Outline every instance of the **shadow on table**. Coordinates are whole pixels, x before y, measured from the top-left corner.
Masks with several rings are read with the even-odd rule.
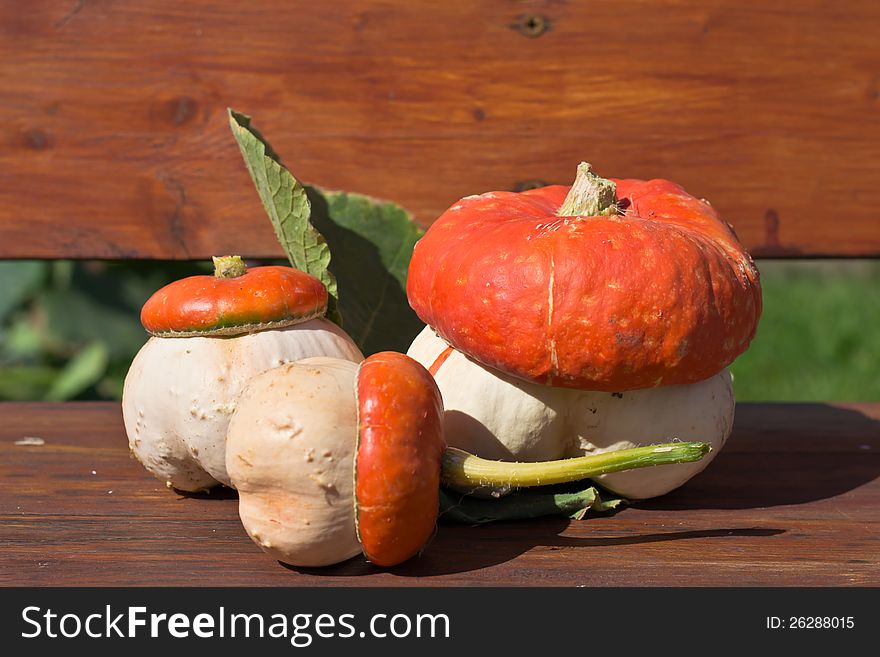
[[[224,485],[220,485],[205,491],[194,492],[175,489],[173,490],[182,498],[194,499],[201,500],[224,500],[237,499],[238,495],[237,491]]]
[[[443,523],[439,533],[420,556],[393,568],[381,569],[357,558],[329,568],[300,568],[282,564],[285,568],[299,573],[325,577],[367,575],[384,572],[403,577],[427,577],[469,572],[503,564],[536,547],[553,549],[566,548],[595,548],[696,539],[736,537],[769,537],[785,533],[781,528],[725,528],[721,529],[676,531],[609,537],[584,538],[558,535],[572,522],[565,518],[544,518],[526,522],[527,527],[520,522],[495,523],[480,527],[473,527]],[[494,533],[487,535],[478,533],[485,529]]]
[[[880,422],[854,409],[825,404],[744,404],[737,410],[737,424],[728,445],[703,472],[681,488],[660,498],[634,503],[641,510],[753,509],[810,503],[841,495],[874,481],[880,474]],[[535,548],[597,548],[696,539],[722,539],[726,537],[771,537],[785,533],[779,528],[736,527],[660,532],[610,537],[574,537],[561,535],[571,521],[557,516],[524,522],[502,522],[476,527],[443,522],[437,535],[420,556],[392,569],[379,569],[359,557],[328,568],[298,568],[286,566],[290,571],[324,577],[371,575],[386,572],[402,577],[426,577],[468,572],[503,564]],[[754,514],[739,522],[751,523]],[[726,525],[737,520],[725,516]],[[221,496],[235,493],[220,491]]]
[[[874,481],[880,474],[880,422],[854,409],[818,404],[746,404],[737,409],[736,425],[727,445],[704,471],[680,488],[662,497],[637,503],[638,508],[672,510],[697,509],[750,509],[809,503],[839,496]]]

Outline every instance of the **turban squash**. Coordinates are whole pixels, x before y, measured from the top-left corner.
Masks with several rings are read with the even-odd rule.
[[[337,563],[361,553],[378,566],[394,566],[418,554],[434,534],[439,510],[441,484],[464,494],[580,480],[593,474],[636,467],[652,469],[701,459],[709,446],[699,443],[654,446],[640,450],[543,463],[501,463],[484,460],[446,446],[443,423],[443,402],[436,382],[422,365],[401,353],[381,352],[370,356],[359,365],[335,358],[321,357],[303,359],[256,375],[244,390],[228,427],[227,470],[239,494],[239,514],[248,535],[266,552],[279,561],[297,566],[322,566]]]
[[[135,357],[125,378],[122,405],[124,422],[131,452],[148,470],[170,487],[186,491],[203,490],[219,484],[232,485],[225,466],[226,431],[240,392],[251,376],[291,361],[314,356],[331,356],[358,362],[364,357],[349,336],[323,317],[327,307],[327,290],[315,277],[288,267],[259,267],[248,270],[239,257],[215,258],[215,276],[195,276],[178,280],[157,291],[143,306],[140,320],[151,336]]]
[[[461,199],[434,222],[415,248],[408,273],[407,292],[411,306],[428,326],[407,351],[434,374],[444,398],[448,443],[486,457],[542,461],[678,439],[708,441],[715,451],[699,462],[602,476],[601,484],[633,499],[657,496],[674,489],[705,467],[724,443],[733,425],[734,398],[727,366],[746,349],[756,330],[762,304],[758,270],[730,227],[706,201],[695,198],[669,180],[600,179],[583,162],[573,186],[549,186],[520,193],[492,192]]]

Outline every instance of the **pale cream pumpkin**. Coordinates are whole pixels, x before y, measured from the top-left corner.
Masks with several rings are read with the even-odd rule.
[[[204,490],[218,484],[232,485],[225,466],[226,431],[238,397],[248,380],[256,374],[292,361],[315,356],[330,356],[359,363],[364,357],[347,333],[323,318],[328,302],[327,290],[315,277],[288,267],[260,267],[248,271],[239,257],[215,258],[215,276],[193,276],[173,282],[158,291],[145,303],[140,319],[152,336],[137,354],[125,379],[122,406],[124,422],[132,454],[153,474],[170,487],[186,491]]]
[[[357,347],[343,331],[327,320],[316,319],[279,330],[266,330],[234,337],[150,338],[134,359],[125,381],[123,397],[123,416],[132,454],[152,473],[171,487],[187,491],[202,490],[218,484],[232,485],[225,467],[225,443],[227,427],[239,395],[250,378],[271,368],[312,356],[330,356],[356,362],[363,359]]]
[[[702,382],[617,393],[554,387],[532,383],[487,367],[449,346],[427,326],[409,348],[408,355],[432,371],[445,402],[444,430],[448,444],[485,458],[518,461],[540,461],[600,453],[678,440],[707,442],[713,450],[697,462],[673,464],[603,475],[596,478],[603,486],[628,498],[648,498],[664,494],[683,484],[707,466],[724,444],[731,431],[734,413],[734,401],[730,373],[725,369]]]

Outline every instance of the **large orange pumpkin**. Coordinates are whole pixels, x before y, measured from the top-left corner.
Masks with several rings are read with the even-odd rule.
[[[758,270],[730,227],[707,202],[690,196],[678,184],[665,180],[600,180],[582,163],[574,186],[549,186],[520,193],[492,192],[462,199],[436,220],[415,248],[408,273],[407,294],[414,311],[449,344],[494,369],[540,384],[611,392],[697,382],[718,373],[746,349],[755,332],[762,307]]]

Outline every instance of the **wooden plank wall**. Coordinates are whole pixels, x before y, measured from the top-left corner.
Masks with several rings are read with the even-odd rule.
[[[608,176],[669,177],[714,203],[757,256],[880,256],[880,120],[880,49],[877,44],[880,4],[875,0],[581,0],[449,0],[440,4],[400,0],[268,1],[194,0],[31,0],[0,3],[0,257],[199,258],[226,251],[261,257],[280,253],[227,128],[224,110],[228,105],[251,115],[300,179],[400,201],[425,225],[461,196],[494,189],[512,189],[529,181],[569,182],[580,159],[587,159]]]

